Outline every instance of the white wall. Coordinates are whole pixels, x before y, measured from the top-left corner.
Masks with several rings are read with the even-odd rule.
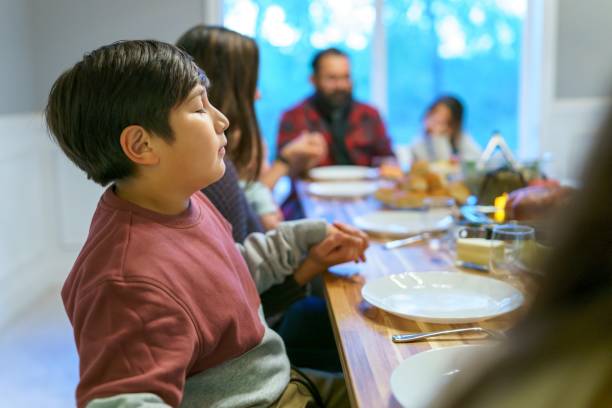
[[[75,252],[64,249],[57,238],[58,224],[58,197],[55,187],[56,178],[53,169],[55,148],[49,143],[40,114],[14,114],[0,116],[0,183],[4,195],[0,201],[0,326],[11,318],[50,286],[62,280],[75,256]]]
[[[612,81],[612,50],[603,45],[612,35],[612,3],[607,0],[592,0],[581,2],[569,0],[530,1],[525,36],[521,88],[521,123],[520,156],[533,157],[544,152],[552,153],[551,171],[554,177],[573,183],[579,176],[583,162],[590,149],[597,128],[610,103],[609,92]]]
[[[612,2],[608,0],[590,0],[586,1],[564,0],[559,0],[557,5],[556,54],[555,58],[557,67],[555,89],[555,97],[562,99],[571,99],[608,97],[612,83],[612,49],[609,45],[610,37],[612,33]]]
[[[86,179],[84,174],[68,161],[48,137],[41,115],[51,84],[60,73],[79,60],[84,53],[99,46],[118,40],[152,38],[173,43],[189,27],[203,22],[214,23],[219,21],[221,9],[218,1],[202,0],[51,0],[0,0],[0,147],[0,182],[3,187],[3,197],[0,201],[0,327],[52,285],[61,285],[86,236],[93,211],[102,189]]]
[[[30,23],[31,7],[29,1],[11,0],[0,0],[0,114],[30,111],[34,103],[33,99],[34,89],[32,82],[34,77],[31,50],[31,27]]]
[[[174,43],[183,32],[204,20],[205,9],[204,0],[182,0],[178,1],[158,0],[28,0],[33,3],[32,8],[33,18],[32,22],[33,46],[36,63],[35,73],[36,83],[34,98],[37,104],[35,110],[42,109],[50,86],[60,73],[80,59],[84,53],[105,44],[120,40],[131,39],[155,39]]]

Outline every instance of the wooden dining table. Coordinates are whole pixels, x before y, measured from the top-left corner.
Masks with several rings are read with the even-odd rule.
[[[460,269],[454,266],[454,255],[448,247],[435,240],[391,250],[383,249],[384,239],[372,239],[366,253],[367,261],[360,265],[360,273],[350,277],[338,276],[328,272],[324,275],[323,282],[326,300],[352,407],[400,407],[399,402],[392,396],[390,381],[392,373],[402,361],[413,355],[432,349],[464,344],[484,344],[491,341],[487,336],[479,333],[456,334],[410,343],[392,343],[392,334],[415,333],[447,329],[479,326],[488,329],[505,331],[513,326],[525,310],[525,305],[511,313],[482,322],[467,324],[437,324],[421,322],[399,317],[371,305],[362,298],[361,290],[366,282],[387,275],[418,271],[450,271],[484,274]],[[339,221],[352,224],[355,217],[383,208],[373,196],[359,198],[324,198],[311,195],[308,191],[309,181],[299,181],[296,185],[296,190],[306,216],[310,218],[323,218],[330,222]],[[529,288],[524,287],[520,290],[524,292]]]

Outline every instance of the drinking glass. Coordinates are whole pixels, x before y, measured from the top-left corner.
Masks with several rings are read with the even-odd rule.
[[[452,252],[456,252],[457,242],[458,239],[469,238],[487,238],[487,230],[483,227],[462,226],[457,224],[450,227],[447,234],[443,238],[443,243],[445,244],[445,248]]]
[[[518,283],[518,276],[526,272],[529,272],[533,264],[534,251],[535,247],[535,233],[533,227],[517,224],[494,225],[491,236],[490,259],[489,265],[491,272],[504,280],[511,282]]]

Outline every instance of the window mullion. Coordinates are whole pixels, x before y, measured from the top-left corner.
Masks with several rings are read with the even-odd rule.
[[[372,60],[371,67],[370,98],[373,103],[386,118],[388,113],[387,75],[388,77],[387,62],[387,53],[386,34],[383,19],[384,0],[375,0],[375,20],[372,39]]]

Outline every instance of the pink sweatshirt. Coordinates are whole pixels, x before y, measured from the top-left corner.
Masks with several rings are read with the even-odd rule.
[[[240,253],[233,243],[230,226],[202,194],[192,196],[189,208],[178,216],[164,216],[119,199],[110,187],[102,197],[94,216],[87,241],[63,287],[62,295],[69,318],[73,325],[80,361],[81,378],[77,390],[78,407],[83,407],[92,399],[127,393],[149,392],[161,397],[166,404],[177,406],[181,400],[186,378],[244,354],[259,344],[266,329],[258,316],[259,296],[251,275]]]

